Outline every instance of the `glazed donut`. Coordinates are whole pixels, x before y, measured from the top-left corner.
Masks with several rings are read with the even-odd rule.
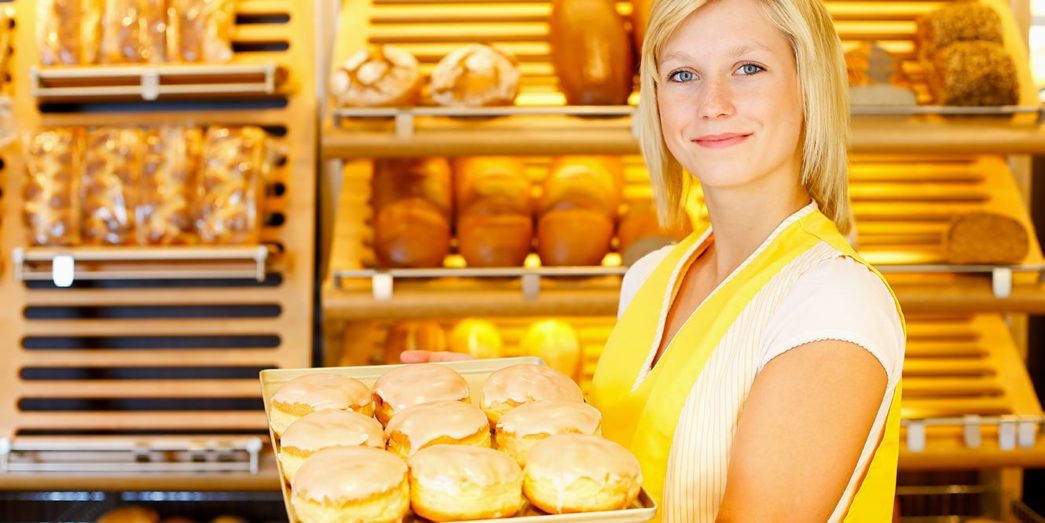
[[[489,448],[491,444],[490,429],[486,415],[478,408],[471,404],[460,401],[445,400],[413,406],[403,410],[392,417],[387,426],[388,450],[405,459],[424,448],[438,444],[450,444],[469,445]]]
[[[534,445],[528,455],[524,475],[524,493],[531,503],[547,513],[593,512],[626,509],[637,497],[641,487],[642,477],[639,463],[631,453],[621,445],[601,437],[576,434],[566,434],[547,438]]]
[[[545,366],[533,364],[521,364],[505,368],[492,373],[482,387],[480,406],[490,419],[491,425],[495,426],[501,416],[509,410],[523,404],[541,400],[558,400],[583,402],[583,395],[581,389],[573,380],[560,372]]]
[[[334,447],[317,452],[304,461],[291,483],[291,504],[299,519],[304,523],[334,522],[355,523],[386,523],[399,522],[407,513],[410,503],[409,483],[407,477],[407,466],[400,458],[386,451],[369,447]]]
[[[545,400],[522,405],[510,410],[502,416],[496,425],[494,439],[497,448],[505,452],[518,462],[521,466],[525,466],[527,454],[534,444],[550,436],[573,433],[589,435],[601,435],[601,413],[595,408],[585,403],[559,400]]]
[[[369,388],[361,382],[351,377],[332,374],[308,374],[293,379],[284,384],[272,397],[272,405],[270,411],[270,424],[277,437],[282,437],[283,432],[296,420],[315,411],[328,410],[352,410],[368,416],[373,414],[373,405]]]
[[[447,367],[434,364],[412,364],[396,368],[383,375],[374,383],[373,392],[376,417],[383,425],[387,425],[391,418],[400,411],[412,406],[441,400],[460,401],[468,401],[470,397],[468,382],[456,372]]]
[[[433,521],[452,521],[512,517],[522,506],[522,472],[518,465],[506,454],[487,448],[457,445],[436,445],[419,451],[409,459],[410,476],[411,504],[415,514]]]
[[[282,435],[279,457],[284,477],[290,482],[304,460],[318,451],[335,446],[367,446],[384,450],[385,442],[384,431],[379,422],[373,418],[353,411],[327,410],[310,413],[292,423]]]

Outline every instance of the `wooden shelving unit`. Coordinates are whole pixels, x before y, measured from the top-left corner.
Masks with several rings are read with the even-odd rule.
[[[148,443],[171,437],[190,444],[216,436],[263,436],[268,433],[257,378],[261,369],[311,365],[317,133],[316,127],[314,3],[282,0],[237,0],[233,35],[234,55],[229,64],[141,67],[84,66],[72,68],[40,68],[35,30],[36,3],[20,0],[14,3],[18,28],[11,67],[15,74],[13,93],[21,130],[52,126],[251,125],[265,129],[274,159],[261,202],[259,243],[237,247],[40,249],[27,246],[21,199],[24,163],[17,145],[7,150],[4,169],[0,294],[7,300],[0,317],[3,332],[0,397],[0,437],[15,443],[30,441],[70,441],[94,444],[117,436]],[[100,482],[113,489],[272,490],[278,488],[270,450],[260,449],[261,467],[255,472],[191,472],[161,474],[127,471],[108,474],[53,471],[0,473],[0,489],[98,488]],[[75,283],[66,289],[53,285],[53,265],[57,255],[77,259]],[[71,88],[87,84],[98,89]]]

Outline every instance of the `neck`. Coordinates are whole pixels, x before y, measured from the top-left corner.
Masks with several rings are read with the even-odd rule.
[[[704,194],[715,239],[713,251],[716,273],[723,277],[729,274],[754,252],[785,219],[810,203],[811,199],[800,183],[790,183],[795,177],[776,177],[789,183],[763,183],[756,187],[743,187],[718,190],[705,187]]]

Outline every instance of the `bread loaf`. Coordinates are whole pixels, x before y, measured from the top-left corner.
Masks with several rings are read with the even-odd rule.
[[[452,210],[452,177],[449,164],[445,159],[430,158],[419,160],[383,160],[376,162],[372,185],[372,205],[374,210],[375,252],[379,264],[384,267],[440,267],[449,252]]]
[[[568,103],[572,105],[624,105],[632,91],[634,73],[631,46],[623,20],[616,10],[614,1],[609,0],[554,0],[549,23],[553,64],[562,90]]]
[[[575,381],[580,381],[582,354],[580,340],[570,324],[561,320],[544,320],[533,323],[521,341],[522,355],[537,357],[544,361],[548,366],[561,372]]]
[[[196,228],[201,242],[208,244],[249,244],[258,242],[260,228],[259,207],[267,165],[265,132],[257,127],[247,127],[233,128],[216,126],[207,129],[202,150],[202,167],[199,176]]]
[[[183,245],[194,243],[195,237],[193,203],[203,138],[201,129],[196,128],[163,127],[145,131],[145,154],[143,162],[141,195],[138,211],[139,243],[143,245]]]
[[[978,41],[992,42],[1000,45],[1004,43],[1000,16],[989,6],[973,1],[956,1],[947,3],[918,20],[918,37],[921,53],[929,57],[957,42]]]
[[[334,71],[331,77],[331,96],[338,107],[395,107],[412,106],[418,103],[422,86],[422,78],[418,62],[414,56],[405,50],[392,46],[376,46],[368,50],[362,50],[353,55]]]
[[[1018,220],[1002,214],[982,211],[955,216],[946,230],[943,242],[945,260],[949,263],[958,264],[1017,264],[1022,262],[1027,255],[1030,247],[1028,231]]]
[[[167,49],[170,61],[185,63],[223,63],[231,60],[233,54],[231,36],[235,19],[235,0],[168,0],[170,14],[167,30]]]
[[[972,106],[989,106],[1014,105],[1018,103],[1019,95],[1019,85],[1013,60],[1001,45],[984,41],[961,41],[953,44],[937,52],[932,59],[937,78],[931,83],[934,87],[937,103],[945,105]]]
[[[464,158],[455,162],[455,182],[457,202],[457,231],[459,251],[470,267],[521,266],[532,248],[533,222],[530,183],[521,160],[516,158],[499,157]]]
[[[81,230],[83,243],[89,245],[126,245],[136,243],[136,214],[139,190],[139,176],[144,148],[143,134],[140,129],[120,128],[98,128],[88,132],[82,184],[82,200],[83,220]]]
[[[438,352],[447,351],[447,341],[445,332],[438,322],[428,320],[412,320],[395,323],[387,332],[384,348],[384,364],[400,364],[400,355],[403,351],[412,350],[422,350]]]
[[[619,247],[623,265],[629,266],[646,254],[684,238],[692,232],[692,225],[687,221],[678,226],[665,228],[660,225],[656,212],[649,199],[630,203],[621,219],[618,231]]]
[[[84,140],[82,129],[56,128],[40,130],[30,134],[26,142],[27,169],[23,192],[24,207],[23,214],[30,244],[40,246],[74,246],[80,243],[80,197],[79,190]]]
[[[40,59],[43,66],[93,64],[98,56],[100,27],[103,8],[101,0],[36,0]]]
[[[520,77],[515,58],[505,51],[484,45],[477,44],[464,47],[453,52],[442,59],[433,70],[431,77],[431,97],[438,105],[470,107],[512,105],[518,92]]]
[[[549,174],[544,183],[539,205],[537,244],[542,264],[550,266],[574,266],[599,265],[609,250],[621,201],[623,178],[623,162],[618,157],[589,157],[560,157],[553,162]]]
[[[903,69],[901,62],[876,43],[868,42],[863,42],[845,53],[845,59],[850,87],[880,84],[886,84],[903,87],[910,87],[910,81]]]

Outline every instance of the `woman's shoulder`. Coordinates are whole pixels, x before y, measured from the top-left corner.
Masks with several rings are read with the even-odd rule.
[[[673,244],[662,247],[643,256],[630,266],[625,273],[622,282],[618,310],[618,318],[622,315],[627,306],[642,285],[652,274],[660,263],[671,251],[675,245]]]
[[[820,261],[798,276],[772,316],[764,334],[762,365],[791,348],[816,341],[829,340],[847,341],[862,347],[875,355],[891,378],[898,377],[901,371],[905,346],[905,337],[902,317],[887,283],[864,264],[847,256],[837,256]]]

